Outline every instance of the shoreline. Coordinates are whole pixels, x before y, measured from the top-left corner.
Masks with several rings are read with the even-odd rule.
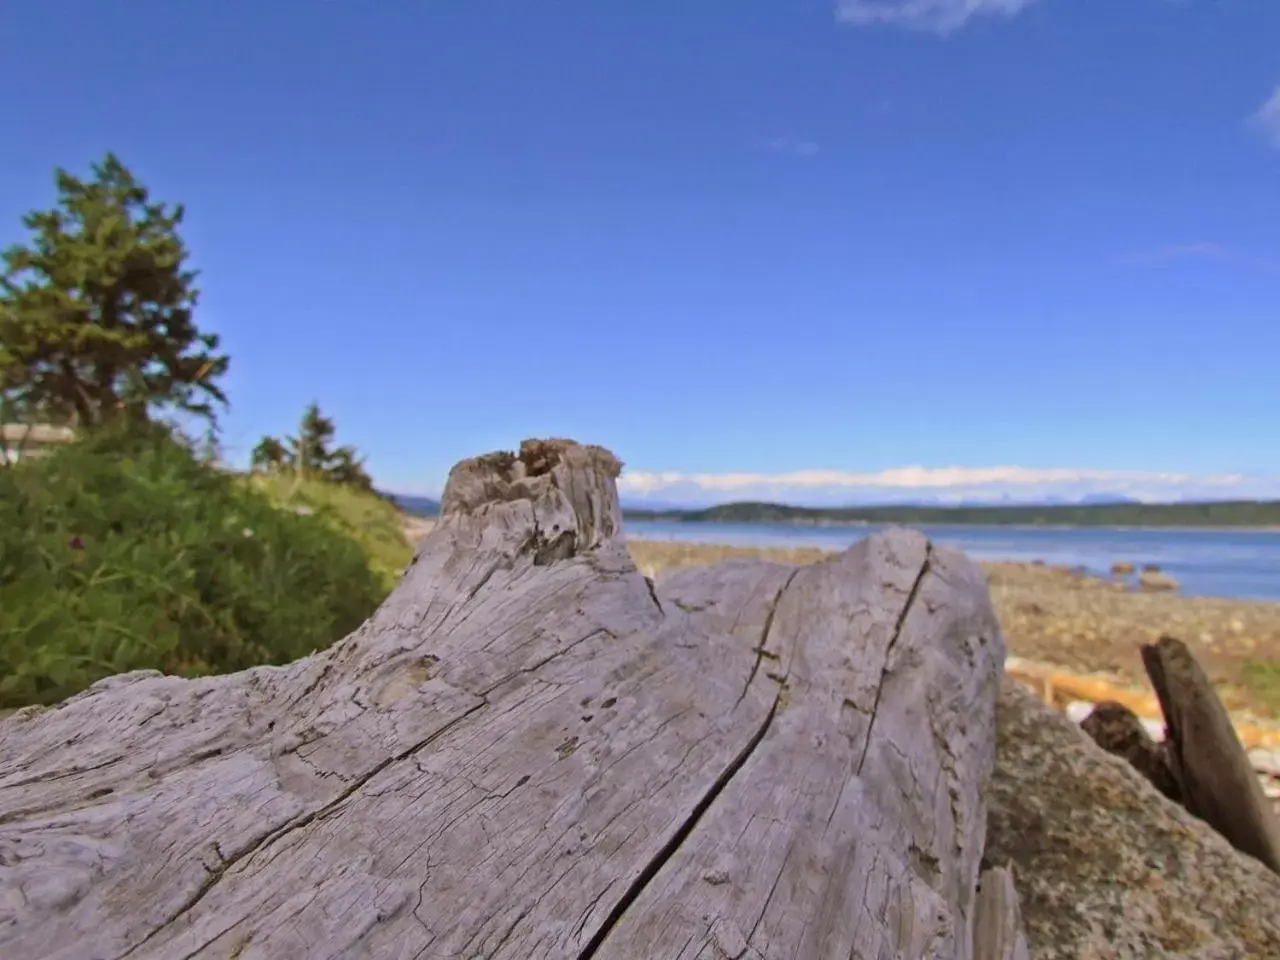
[[[1280,534],[1280,525],[1253,526],[1249,525],[1227,526],[1070,524],[986,523],[968,523],[949,521],[924,522],[878,521],[860,521],[813,523],[783,520],[764,521],[689,520],[669,517],[665,518],[629,518],[636,523],[665,523],[709,527],[723,526],[746,527],[768,526],[819,529],[862,529],[873,527],[945,528],[949,529],[1016,530],[1026,531],[1099,530],[1128,532],[1223,533]],[[624,514],[624,524],[628,519]]]

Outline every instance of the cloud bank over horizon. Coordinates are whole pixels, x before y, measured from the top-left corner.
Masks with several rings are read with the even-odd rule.
[[[1202,474],[1150,471],[1059,468],[1041,469],[1012,466],[974,467],[937,467],[907,466],[876,472],[856,472],[812,469],[780,473],[650,471],[625,469],[617,482],[620,497],[626,504],[661,507],[699,507],[735,501],[762,501],[804,506],[867,506],[892,503],[955,504],[970,502],[1019,504],[1074,503],[1107,498],[1128,499],[1145,503],[1236,500],[1280,500],[1280,475],[1233,473]],[[398,494],[438,498],[443,488],[391,483],[384,487]]]

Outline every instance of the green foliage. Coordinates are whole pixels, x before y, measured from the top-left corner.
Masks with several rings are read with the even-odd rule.
[[[257,664],[286,662],[332,643],[362,623],[386,594],[386,580],[372,569],[360,545],[340,531],[327,515],[280,509],[250,483],[201,463],[192,447],[158,425],[100,430],[42,457],[0,471],[0,707],[56,702],[109,675],[147,667],[187,676],[236,670]]]
[[[215,381],[226,372],[230,360],[217,352],[219,338],[199,331],[192,317],[198,294],[193,285],[197,273],[186,268],[187,250],[177,231],[184,209],[150,201],[148,192],[113,154],[107,154],[86,182],[61,169],[56,170],[57,207],[28,214],[22,222],[31,233],[29,243],[5,249],[0,277],[0,392],[26,420],[92,426],[125,414],[137,422],[158,408],[172,408],[214,421],[214,404],[227,402]]]
[[[278,439],[265,435],[255,447],[251,454],[251,468],[255,470],[273,470],[285,467],[288,463],[289,454],[287,449]]]
[[[262,438],[251,454],[251,465],[254,472],[286,470],[306,479],[321,479],[373,493],[373,481],[364,468],[363,462],[351,446],[331,447],[336,430],[333,420],[322,415],[317,404],[313,401],[305,410],[296,436],[286,437],[284,441],[268,436]]]
[[[1244,684],[1250,696],[1252,705],[1261,712],[1273,715],[1280,714],[1280,663],[1272,661],[1249,661],[1244,666]]]
[[[360,544],[368,558],[371,567],[379,574],[388,592],[400,576],[412,557],[412,549],[405,538],[402,518],[395,505],[386,499],[358,488],[315,478],[307,479],[280,472],[252,474],[248,482],[254,488],[283,509],[313,514],[347,537]]]

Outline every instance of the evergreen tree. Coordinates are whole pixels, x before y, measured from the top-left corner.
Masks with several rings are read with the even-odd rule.
[[[305,475],[325,473],[331,464],[333,453],[328,449],[336,431],[334,422],[321,414],[317,403],[313,402],[305,409],[296,437],[288,438],[294,468]]]
[[[264,436],[255,447],[251,455],[251,468],[257,470],[286,469],[296,472],[299,477],[313,477],[373,492],[373,482],[364,467],[364,461],[351,446],[332,447],[336,431],[334,421],[321,413],[317,403],[312,402],[305,410],[296,436],[285,437],[283,441],[271,436]]]
[[[288,464],[289,460],[289,452],[278,439],[268,436],[264,436],[255,447],[251,454],[251,470],[265,470],[278,469]]]
[[[89,428],[123,415],[145,420],[155,408],[173,408],[216,422],[214,404],[227,404],[215,381],[226,372],[230,358],[217,352],[219,337],[199,331],[192,318],[198,295],[194,285],[196,272],[185,268],[188,252],[177,230],[183,219],[183,208],[150,201],[148,190],[109,152],[86,182],[61,169],[56,170],[57,206],[52,210],[31,212],[22,221],[31,234],[28,244],[5,249],[0,284],[0,392],[23,417]]]
[[[334,451],[328,471],[329,478],[334,482],[355,487],[373,493],[373,481],[364,468],[364,458],[358,458],[353,448],[345,446]]]

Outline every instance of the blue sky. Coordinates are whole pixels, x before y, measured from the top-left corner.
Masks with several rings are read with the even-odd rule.
[[[625,460],[624,497],[698,501],[761,496],[807,502],[1006,495],[1019,499],[1107,490],[1153,497],[1280,493],[1280,2],[1272,0],[710,0],[704,2],[239,0],[27,0],[0,11],[0,82],[9,93],[0,155],[0,242],[22,239],[18,216],[51,202],[54,165],[80,172],[111,149],[160,197],[188,205],[187,239],[204,288],[199,322],[221,335],[232,358],[225,435],[231,461],[241,463],[260,434],[287,432],[314,397],[390,490],[436,492],[456,459],[548,434],[607,444]]]

